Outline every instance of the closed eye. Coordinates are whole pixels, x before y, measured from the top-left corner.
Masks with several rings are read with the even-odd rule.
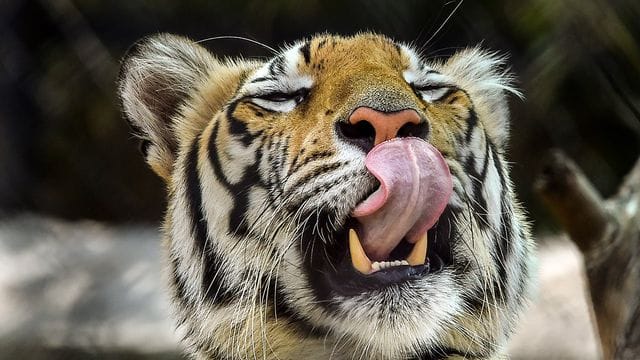
[[[414,83],[413,88],[417,95],[421,97],[424,101],[429,102],[436,102],[440,101],[445,98],[453,92],[457,90],[455,86],[444,84],[415,85]]]
[[[281,112],[288,112],[292,110],[306,99],[309,93],[309,89],[304,88],[291,92],[281,92],[277,91],[253,95],[249,96],[249,100],[253,103],[268,111]]]

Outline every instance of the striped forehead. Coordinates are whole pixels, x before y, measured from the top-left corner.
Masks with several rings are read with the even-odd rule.
[[[272,59],[259,69],[256,72],[252,77],[252,79],[258,78],[279,76],[286,75],[298,75],[298,65],[302,54],[300,50],[306,43],[297,43],[288,48]]]
[[[313,79],[308,75],[300,73],[298,64],[299,64],[302,54],[300,50],[306,43],[296,43],[285,50],[266,63],[251,75],[248,79],[243,89],[245,93],[249,93],[271,91],[294,91],[301,88],[310,88],[313,84]]]

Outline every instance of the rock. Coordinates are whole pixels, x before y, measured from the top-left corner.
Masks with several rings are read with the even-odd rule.
[[[529,309],[521,321],[509,345],[509,353],[512,360],[525,359],[570,359],[583,360],[600,359],[599,347],[593,324],[590,317],[590,306],[587,301],[588,297],[582,257],[576,246],[565,237],[556,237],[542,241],[546,246],[539,248],[538,291]]]
[[[177,353],[177,340],[169,315],[168,300],[161,287],[160,244],[158,231],[152,227],[136,226],[109,227],[95,222],[85,221],[72,223],[30,216],[0,220],[0,320],[0,345],[16,352],[35,348],[34,353],[43,352],[42,348],[58,351],[77,351],[102,354],[132,352],[142,354]],[[29,354],[15,354],[14,358],[24,358]]]

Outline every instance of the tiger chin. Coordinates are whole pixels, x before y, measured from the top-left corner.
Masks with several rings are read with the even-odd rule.
[[[428,61],[410,46],[376,34],[365,33],[348,37],[319,35],[284,48],[269,59],[220,59],[190,39],[166,34],[150,36],[133,46],[123,60],[118,89],[124,112],[142,143],[145,160],[167,184],[168,205],[163,226],[166,274],[175,319],[187,351],[196,359],[488,359],[505,357],[505,344],[530,296],[534,249],[527,221],[514,194],[505,157],[509,126],[508,95],[519,95],[500,55],[475,48],[465,49],[444,60]]]

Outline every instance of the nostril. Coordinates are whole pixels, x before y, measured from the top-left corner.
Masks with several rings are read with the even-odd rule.
[[[362,120],[354,124],[343,122],[337,123],[337,131],[340,136],[349,142],[354,144],[361,148],[366,152],[373,148],[376,134],[375,130],[372,124],[365,120]]]
[[[355,124],[347,123],[340,123],[340,128],[342,133],[346,138],[353,139],[362,139],[375,138],[375,130],[373,126],[366,120],[362,120]]]
[[[428,127],[427,123],[423,121],[419,123],[413,123],[409,122],[405,124],[399,129],[397,133],[397,137],[411,137],[426,138],[428,131]]]

